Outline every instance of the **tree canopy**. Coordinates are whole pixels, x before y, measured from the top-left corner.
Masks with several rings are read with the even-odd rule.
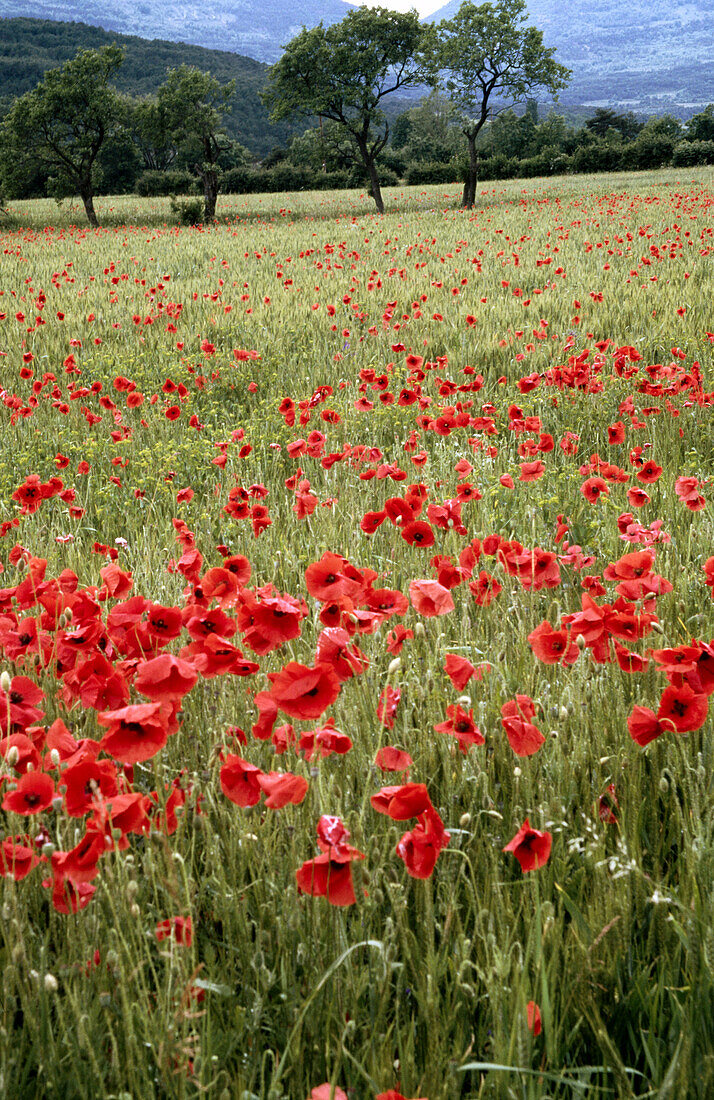
[[[275,121],[297,114],[317,116],[337,124],[348,138],[356,160],[362,163],[369,177],[372,194],[379,213],[384,211],[376,159],[387,142],[389,131],[380,106],[384,97],[401,89],[434,83],[433,29],[421,24],[416,12],[403,13],[361,7],[350,11],[342,21],[326,28],[321,24],[311,30],[303,29],[285,48],[284,54],[271,69],[263,98]]]
[[[544,47],[542,32],[528,25],[525,0],[499,0],[495,3],[484,3],[479,6],[464,0],[455,16],[438,24],[437,58],[442,80],[455,105],[462,113],[462,128],[468,142],[470,158],[469,171],[464,190],[463,205],[470,208],[474,203],[478,164],[475,140],[497,104],[496,111],[530,98],[537,89],[543,89],[553,95],[566,86],[571,71],[554,59],[554,50]]]
[[[216,202],[220,184],[219,157],[226,147],[227,139],[222,127],[223,115],[235,91],[235,82],[231,81],[223,85],[209,74],[193,67],[184,65],[170,70],[157,95],[157,117],[165,127],[172,140],[179,146],[183,146],[188,164],[201,180],[204,189],[205,217],[209,221],[215,216]]]
[[[109,45],[96,50],[83,50],[60,68],[49,70],[38,86],[16,100],[0,125],[0,141],[5,179],[12,189],[13,178],[39,171],[51,178],[55,197],[76,193],[82,198],[90,225],[98,225],[93,203],[95,185],[94,170],[97,157],[104,143],[120,126],[121,114],[118,94],[109,85],[109,78],[122,63],[123,53],[117,46]]]

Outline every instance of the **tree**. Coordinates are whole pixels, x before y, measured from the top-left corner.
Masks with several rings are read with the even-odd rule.
[[[169,70],[166,81],[158,89],[156,119],[161,121],[171,139],[182,152],[188,165],[201,179],[204,192],[204,218],[211,221],[215,216],[217,197],[220,186],[220,158],[229,145],[221,125],[223,114],[235,90],[235,80],[223,85],[208,73],[186,65]]]
[[[687,125],[687,138],[691,141],[714,141],[714,104],[709,104],[703,111],[691,117]]]
[[[585,122],[585,128],[592,133],[604,138],[610,128],[619,132],[624,140],[633,140],[642,129],[644,124],[638,121],[633,113],[619,114],[608,108],[597,108],[595,114]]]
[[[39,85],[16,100],[0,125],[0,151],[6,183],[10,191],[22,191],[23,182],[40,173],[51,181],[51,191],[58,198],[77,193],[83,201],[89,224],[96,227],[98,223],[93,203],[95,188],[95,164],[103,143],[120,129],[121,113],[118,94],[107,82],[123,61],[123,52],[114,44],[95,50],[83,50],[61,67],[47,71]]]
[[[491,116],[512,105],[531,97],[539,88],[553,95],[566,86],[571,71],[553,59],[554,50],[544,47],[542,32],[526,25],[526,0],[500,0],[478,6],[464,0],[455,16],[438,24],[438,63],[444,85],[462,114],[462,130],[468,142],[469,163],[462,201],[463,207],[470,208],[474,205],[478,174],[477,136]]]
[[[433,52],[428,48],[434,36],[432,28],[421,26],[417,12],[399,13],[380,8],[359,7],[349,12],[342,21],[325,28],[322,23],[310,30],[304,29],[288,43],[280,60],[270,69],[262,99],[271,112],[271,121],[278,121],[295,114],[310,115],[338,124],[347,139],[353,160],[363,165],[369,178],[372,195],[379,213],[385,212],[376,161],[388,141],[389,129],[381,109],[383,98],[399,89],[434,83]]]

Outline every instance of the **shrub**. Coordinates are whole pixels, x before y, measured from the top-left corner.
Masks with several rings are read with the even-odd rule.
[[[189,172],[181,171],[168,171],[146,170],[137,178],[135,186],[136,194],[142,197],[151,197],[181,194],[191,194],[195,186],[195,181]]]
[[[182,225],[194,225],[202,223],[204,215],[204,204],[202,199],[197,197],[178,200],[175,195],[171,195],[170,200],[170,209],[172,214],[178,221]]]
[[[672,165],[676,167],[714,164],[714,140],[683,141],[675,147],[672,157]]]

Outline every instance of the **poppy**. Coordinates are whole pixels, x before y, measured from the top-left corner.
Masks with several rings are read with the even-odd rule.
[[[683,684],[678,687],[670,686],[665,689],[662,695],[657,715],[658,721],[667,728],[672,728],[678,733],[694,731],[702,728],[708,713],[708,699],[706,695],[695,692],[689,685]]]
[[[100,725],[107,727],[107,731],[100,743],[101,748],[116,759],[123,763],[132,764],[150,759],[165,746],[169,733],[169,717],[171,710],[170,706],[161,702],[151,702],[146,704],[136,704],[98,713],[97,720]]]
[[[463,691],[469,681],[477,672],[476,667],[467,659],[458,655],[448,653],[445,658],[444,670],[454,687],[457,691]]]
[[[409,874],[414,878],[425,879],[431,876],[439,854],[449,843],[450,835],[444,828],[443,821],[435,809],[432,807],[420,815],[418,822],[413,829],[404,834],[396,846],[396,853],[403,861]]]
[[[302,802],[308,790],[308,782],[304,777],[290,773],[271,772],[269,773],[259,773],[256,777],[260,789],[266,796],[265,804],[267,808],[278,809],[290,803],[298,804]]]
[[[375,757],[374,764],[384,772],[408,772],[413,762],[409,753],[392,746],[383,746],[377,753]]]
[[[158,922],[155,931],[156,939],[159,941],[169,938],[173,939],[178,945],[190,947],[192,943],[193,934],[192,917],[187,917],[178,916]]]
[[[512,852],[520,864],[522,871],[526,873],[543,866],[550,856],[552,844],[552,837],[549,832],[536,830],[531,827],[527,816],[525,821],[511,841],[503,848],[504,852]]]
[[[317,834],[321,854],[313,859],[303,863],[296,873],[296,879],[299,892],[315,896],[325,897],[330,904],[341,906],[353,905],[356,901],[353,884],[351,862],[365,858],[364,854],[347,843],[350,834],[338,817],[323,815],[318,823]]]
[[[258,776],[262,775],[261,769],[247,762],[236,755],[228,754],[225,759],[220,770],[220,784],[224,795],[237,805],[244,807],[256,805],[260,800],[262,791],[258,781]]]
[[[17,837],[7,836],[0,844],[0,876],[14,878],[16,882],[24,879],[39,862],[39,858],[35,853],[34,849],[26,844],[22,843],[23,840],[29,840],[29,837]]]
[[[450,613],[455,607],[450,591],[436,581],[428,579],[410,581],[409,592],[410,599],[416,611],[424,617],[437,617]]]
[[[628,729],[633,740],[643,748],[652,741],[658,738],[664,731],[664,727],[651,709],[637,705],[635,705],[627,720]]]
[[[568,665],[574,663],[579,655],[579,648],[571,639],[568,629],[556,630],[545,620],[528,635],[528,641],[536,658],[546,664],[557,664]]]
[[[473,710],[466,711],[458,704],[447,706],[446,711],[447,716],[446,720],[434,726],[436,732],[447,734],[456,738],[461,752],[465,754],[472,745],[481,745],[485,743],[485,739],[474,721]]]
[[[270,694],[279,709],[291,717],[299,719],[312,719],[320,717],[336,700],[340,691],[340,680],[331,665],[319,663],[311,668],[297,662],[290,662],[277,673],[269,673],[268,677],[271,682]]]
[[[55,786],[51,777],[41,772],[31,771],[22,775],[13,789],[8,791],[2,803],[2,810],[23,815],[33,815],[41,812],[49,807],[55,795]]]
[[[154,701],[180,699],[190,691],[196,683],[198,676],[196,669],[186,661],[166,652],[150,660],[139,663],[133,685],[141,694]]]
[[[527,1027],[533,1034],[535,1038],[542,1032],[542,1021],[540,1009],[536,1002],[531,1000],[527,1005]]]
[[[409,783],[401,785],[384,787],[370,798],[373,809],[398,821],[405,820],[418,816],[433,807],[425,784],[417,783]]]

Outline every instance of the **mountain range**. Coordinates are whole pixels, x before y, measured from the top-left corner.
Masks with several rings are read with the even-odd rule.
[[[685,114],[714,100],[714,21],[711,0],[598,0],[526,0],[530,21],[544,32],[544,43],[556,49],[556,58],[573,70],[572,82],[559,99],[563,105],[622,106],[649,111],[671,110]],[[28,17],[65,22],[79,21],[122,34],[164,39],[237,53],[268,63],[276,61],[286,43],[304,26],[340,21],[351,8],[344,0],[235,0],[189,0],[181,4],[169,4],[164,0],[0,0],[0,18]],[[427,18],[433,23],[452,16],[461,0],[452,0]]]

